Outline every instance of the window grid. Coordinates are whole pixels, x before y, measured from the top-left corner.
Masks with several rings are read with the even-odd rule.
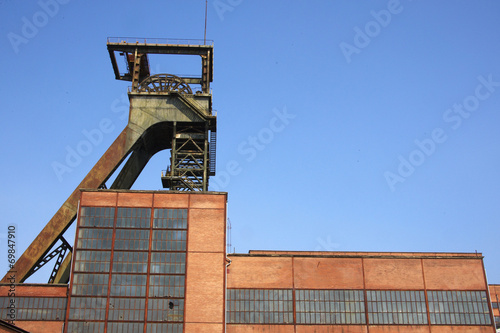
[[[108,291],[108,284],[109,274],[93,274],[73,273],[73,279],[72,294],[75,295],[85,296],[89,295],[96,296],[106,296]]]
[[[79,322],[75,321],[77,322],[69,322],[67,326],[68,326],[67,332],[70,333],[100,333],[104,332],[104,322]]]
[[[384,324],[407,325],[424,325],[428,324],[424,291],[403,291],[393,290],[389,291],[377,290],[371,290],[367,292],[367,302],[369,321],[372,324]]]
[[[21,297],[16,296],[15,298],[5,297],[1,296],[0,299],[0,319],[8,321],[13,320],[8,317],[9,311],[9,307],[11,299],[14,299],[16,312],[16,320],[27,320],[31,321],[46,320],[63,320],[66,312],[67,299],[64,297]]]
[[[145,315],[145,298],[110,298],[109,303],[109,308],[108,321],[144,321]]]
[[[228,323],[248,323],[271,324],[289,324],[293,323],[293,301],[292,290],[270,289],[271,290],[255,289],[228,289],[227,297],[228,307]]]
[[[112,246],[113,229],[83,228],[79,228],[78,234],[77,249],[106,250],[110,250]]]
[[[364,295],[362,290],[295,290],[296,306],[296,318],[297,324],[365,324],[366,322],[364,299]]]
[[[80,223],[80,227],[94,227],[98,226],[101,228],[109,227],[112,228],[113,226],[115,211],[115,207],[82,207],[81,212]]]
[[[187,231],[183,230],[153,230],[152,245],[152,251],[186,251]]]
[[[77,246],[75,246],[75,273],[73,278],[70,315],[68,325],[68,332],[102,332],[106,326],[108,332],[143,331],[145,324],[147,332],[182,332],[184,317],[184,303],[187,224],[187,209],[165,209],[109,207],[82,207],[78,233]],[[103,300],[109,302],[109,309],[106,317],[106,309],[92,304],[92,300]],[[148,298],[148,311],[145,308],[146,297],[156,297],[161,294],[162,299]],[[103,296],[91,297],[85,301],[83,296]],[[150,235],[154,241],[150,249]],[[147,286],[148,278],[151,285],[148,291]],[[157,308],[152,308],[152,304],[157,304]],[[108,280],[110,287],[108,291]]]
[[[152,252],[150,272],[152,274],[181,274],[185,273],[186,253],[184,252]]]
[[[180,298],[184,298],[185,288],[185,275],[151,275],[149,283],[149,297],[161,297]]]
[[[115,237],[114,250],[141,251],[148,251],[149,245],[149,229],[119,229],[117,228],[115,232]]]
[[[431,316],[431,325],[461,325],[492,326],[486,291],[428,291],[429,312],[426,305],[425,291],[421,290],[406,291],[390,290],[366,290],[366,311],[363,290],[296,290],[295,292],[295,316],[296,324],[366,324],[366,315],[368,315],[368,324],[377,325],[428,325],[428,314]],[[226,315],[228,324],[239,324],[254,323],[258,324],[283,323],[276,314],[283,310],[282,304],[276,305],[272,301],[289,301],[288,307],[284,306],[284,310],[289,312],[290,320],[284,323],[293,323],[293,301],[291,296],[285,296],[293,290],[279,290],[281,293],[273,298],[277,290],[253,289],[227,289],[227,311]],[[497,325],[500,317],[494,317]]]
[[[135,228],[148,229],[150,228],[151,212],[151,208],[124,208],[120,207],[117,211],[117,217],[116,228]]]
[[[69,319],[74,320],[105,320],[105,316],[107,299],[103,297],[71,297]]]
[[[179,324],[159,323],[147,323],[146,327],[147,329],[147,333],[161,333],[165,332],[174,333],[182,333],[183,331],[183,324]]]
[[[136,297],[146,297],[146,290],[147,274],[136,275],[138,274],[111,274],[111,281],[110,296],[113,297],[117,296]]]
[[[427,291],[431,324],[436,325],[491,325],[491,319],[488,304],[488,299],[485,291]]]
[[[148,252],[133,252],[119,251],[115,251],[114,256],[112,270],[113,273],[147,273],[148,261]]]
[[[153,228],[158,229],[156,228],[167,229],[187,229],[187,210],[183,209],[155,209],[154,212]]]
[[[134,332],[142,332],[144,328],[144,323],[124,322],[108,322],[107,327],[107,332],[110,333],[115,333]]]
[[[111,251],[88,251],[80,250],[75,253],[75,261],[74,272],[109,272],[110,263]]]
[[[148,301],[148,321],[152,321],[163,322],[167,321],[170,322],[182,322],[184,317],[184,299],[151,299],[151,297]]]

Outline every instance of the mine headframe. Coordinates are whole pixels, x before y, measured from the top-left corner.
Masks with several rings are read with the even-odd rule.
[[[189,40],[122,38],[108,38],[107,46],[116,79],[133,82],[128,92],[130,107],[128,124],[112,144],[59,209],[23,254],[19,258],[11,271],[16,271],[16,282],[21,283],[52,259],[57,257],[55,266],[48,283],[67,283],[71,266],[71,248],[62,235],[77,217],[80,189],[94,189],[103,188],[108,180],[123,163],[124,164],[109,189],[130,189],[152,156],[162,150],[171,149],[170,165],[162,174],[162,183],[165,188],[178,191],[208,191],[209,177],[215,174],[215,158],[216,116],[212,111],[212,97],[210,87],[213,77],[213,42]],[[180,55],[199,56],[201,60],[201,74],[193,76],[176,75],[172,73],[152,73],[150,67],[150,54],[163,55]],[[116,60],[121,56],[126,60],[123,71]],[[5,283],[9,278],[8,272],[1,281]]]
[[[212,111],[210,83],[213,79],[213,47],[212,43],[200,45],[190,40],[174,40],[123,38],[109,38],[107,44],[116,79],[130,81],[132,85],[129,92],[129,97],[131,104],[131,114],[137,107],[143,111],[159,104],[161,99],[167,107],[158,107],[169,115],[166,120],[168,124],[164,124],[170,134],[169,147],[171,151],[170,163],[167,169],[163,171],[161,177],[163,187],[171,190],[184,191],[208,191],[208,177],[215,174],[216,132],[216,118]],[[148,54],[164,54],[197,55],[201,57],[201,72],[199,76],[179,76],[167,73],[151,75]],[[116,58],[117,53],[125,58],[126,72],[120,72]],[[199,86],[199,90],[193,93],[193,86]]]

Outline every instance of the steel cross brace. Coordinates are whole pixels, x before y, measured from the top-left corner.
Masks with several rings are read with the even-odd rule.
[[[58,256],[52,272],[49,279],[48,283],[53,283],[58,271],[60,266],[63,261],[65,256],[68,249],[72,252],[72,246],[67,242],[63,236],[60,236],[59,239],[63,243],[55,249],[40,260],[28,273],[26,277],[27,278],[33,274],[50,261],[55,257]]]

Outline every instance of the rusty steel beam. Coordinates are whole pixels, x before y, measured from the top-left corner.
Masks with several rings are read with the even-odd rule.
[[[83,180],[59,209],[31,244],[18,260],[12,270],[16,272],[16,282],[21,283],[27,278],[30,271],[49,251],[58,239],[71,224],[74,220],[76,216],[79,196],[80,196],[79,188],[85,188],[96,189],[107,180],[114,170],[115,170],[131,148],[131,143],[128,137],[129,130],[127,126],[121,133]],[[7,273],[1,281],[3,283],[7,282],[8,275]]]
[[[212,62],[211,55],[212,50],[213,52],[213,45],[198,45],[200,44],[192,45],[166,44],[135,43],[121,43],[107,42],[107,46],[108,50],[122,52],[134,53],[137,49],[139,53],[156,54],[176,54],[189,55],[210,56],[209,58]]]
[[[127,57],[127,54],[133,55],[135,60],[137,55],[158,54],[196,55],[201,57],[202,61],[202,74],[200,79],[193,79],[190,83],[198,83],[202,85],[202,91],[205,93],[209,93],[210,89],[210,82],[213,82],[213,56],[213,45],[190,45],[168,44],[154,44],[146,43],[146,41],[140,42],[126,42],[125,40],[120,42],[112,42],[108,41],[107,46],[108,51],[115,75],[116,80],[134,81],[134,75],[133,71],[122,75],[119,71],[115,52],[119,52]],[[148,63],[147,56],[144,60]],[[130,63],[128,59],[125,60]]]
[[[114,51],[110,50],[108,50],[108,51],[112,64],[115,75],[115,79],[120,80],[122,80],[122,78],[120,74]]]
[[[53,283],[56,284],[67,284],[69,280],[70,271],[71,265],[72,253],[70,250],[66,255],[66,256],[59,269],[56,275]]]
[[[126,189],[131,187],[146,165],[150,159],[153,155],[149,153],[143,149],[139,149],[131,153],[131,155],[125,164],[122,170],[113,183],[110,188],[113,189]]]

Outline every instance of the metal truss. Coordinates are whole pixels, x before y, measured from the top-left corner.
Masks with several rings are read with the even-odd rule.
[[[36,272],[46,264],[54,258],[57,257],[54,267],[47,283],[54,283],[57,274],[64,260],[66,254],[68,250],[72,253],[72,248],[70,244],[64,239],[61,235],[58,240],[61,240],[62,244],[42,258],[28,273],[26,277],[27,278]]]
[[[178,191],[205,191],[208,189],[209,155],[208,128],[201,128],[197,126],[180,127],[177,123],[174,127],[174,133],[172,141],[171,159],[171,163],[168,169],[162,178],[164,187]]]

